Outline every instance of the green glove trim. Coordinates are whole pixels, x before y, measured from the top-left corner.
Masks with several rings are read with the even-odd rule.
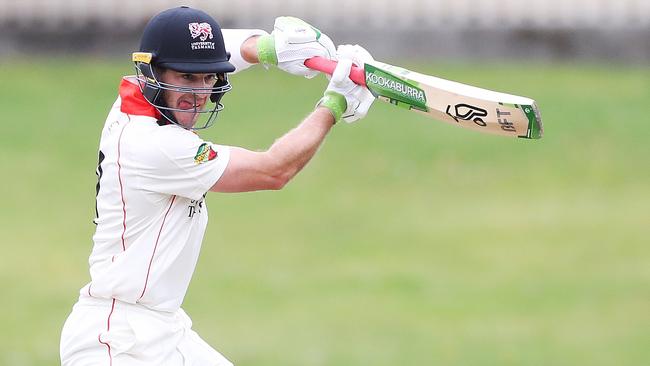
[[[326,91],[317,106],[323,106],[329,109],[335,119],[335,123],[339,121],[342,115],[347,108],[347,102],[344,96],[340,94],[333,91]]]
[[[278,63],[275,46],[275,41],[272,35],[264,35],[259,37],[257,41],[257,45],[258,59],[261,64],[266,65],[270,65],[277,66]]]

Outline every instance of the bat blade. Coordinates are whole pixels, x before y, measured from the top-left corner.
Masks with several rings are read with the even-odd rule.
[[[391,104],[426,115],[435,119],[478,131],[506,136],[533,139],[541,138],[543,130],[540,114],[535,101],[529,98],[484,89],[415,72],[399,67],[375,61],[364,64],[364,69],[353,67],[350,78],[358,84],[366,86],[376,98]],[[332,74],[337,62],[317,57],[306,61],[305,65],[313,69]]]

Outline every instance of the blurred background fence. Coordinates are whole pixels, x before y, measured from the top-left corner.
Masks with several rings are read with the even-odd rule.
[[[290,15],[301,17],[323,29],[339,43],[360,43],[371,49],[377,57],[432,58],[465,58],[567,60],[585,60],[645,63],[650,62],[650,1],[646,0],[382,0],[363,1],[347,0],[287,0],[185,1],[157,0],[139,1],[117,0],[0,0],[0,56],[46,52],[65,53],[123,54],[136,48],[139,33],[152,15],[163,9],[184,4],[204,9],[220,21],[223,27],[252,27],[270,30],[275,16]]]

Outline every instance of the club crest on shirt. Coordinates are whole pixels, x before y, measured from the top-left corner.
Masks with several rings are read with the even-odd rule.
[[[214,159],[218,156],[217,152],[213,150],[211,146],[207,143],[204,143],[200,145],[194,158],[195,163],[197,164],[201,164],[210,161]]]

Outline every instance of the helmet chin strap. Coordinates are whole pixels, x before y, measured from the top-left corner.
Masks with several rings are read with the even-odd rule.
[[[162,125],[171,124],[169,123],[180,125],[175,119],[171,110],[167,109],[159,109],[159,110],[161,114],[162,118],[158,120],[159,124]],[[165,102],[162,102],[161,105],[165,106]]]

